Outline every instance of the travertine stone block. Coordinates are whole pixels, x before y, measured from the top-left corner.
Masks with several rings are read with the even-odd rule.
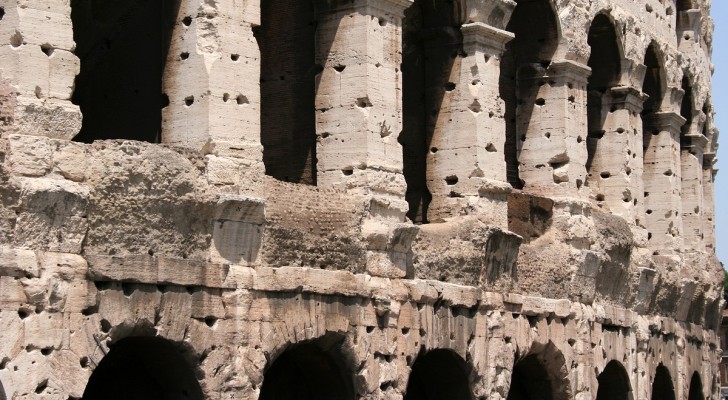
[[[586,140],[587,125],[586,112],[586,86],[591,70],[588,66],[569,60],[554,61],[546,68],[540,64],[532,64],[521,67],[518,73],[519,88],[539,88],[528,95],[519,93],[519,105],[517,111],[517,130],[519,154],[519,175],[524,184],[524,190],[532,193],[562,197],[583,198],[589,193],[583,187],[586,180],[586,163],[587,159]]]
[[[505,215],[508,188],[504,154],[505,137],[502,133],[505,129],[503,101],[499,98],[498,78],[500,71],[500,58],[507,42],[513,38],[513,34],[481,23],[471,23],[462,26],[464,55],[454,67],[450,74],[451,83],[445,92],[427,158],[427,186],[433,197],[428,218],[433,221],[464,214],[478,214],[495,218],[494,224],[505,227],[507,223],[504,219],[499,221],[497,215]]]
[[[216,210],[212,237],[211,260],[218,263],[238,264],[251,265],[256,263],[262,242],[265,220],[265,203],[263,199],[240,196],[226,195],[219,198]]]
[[[399,69],[402,58],[401,20],[405,8],[411,4],[411,0],[357,0],[353,2],[319,2],[316,59],[323,69],[317,78],[316,109],[316,129],[318,138],[317,153],[318,185],[325,187],[342,187],[356,192],[385,194],[403,198],[405,187],[402,171],[402,151],[396,137],[402,128],[401,77]]]
[[[681,179],[680,149],[679,148],[681,127],[686,120],[677,113],[669,112],[649,114],[644,122],[644,168],[643,175],[645,211],[645,226],[648,231],[648,241],[651,248],[668,252],[678,249],[681,245],[682,222]]]

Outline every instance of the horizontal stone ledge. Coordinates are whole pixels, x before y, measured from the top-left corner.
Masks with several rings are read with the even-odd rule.
[[[89,265],[88,278],[93,281],[106,281],[129,282],[152,284],[168,284],[184,286],[199,286],[211,288],[237,288],[235,280],[229,279],[230,265],[211,263],[205,261],[180,259],[142,255],[116,256],[94,255],[87,255],[86,259]]]

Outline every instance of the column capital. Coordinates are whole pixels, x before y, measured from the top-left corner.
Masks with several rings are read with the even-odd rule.
[[[403,18],[405,10],[413,4],[414,0],[327,0],[316,0],[317,10],[318,13],[335,11],[358,10],[375,10],[385,14],[391,14]],[[364,14],[371,14],[369,11]]]
[[[650,96],[631,86],[618,86],[610,89],[609,92],[612,101],[612,105],[618,108],[626,109],[632,112],[642,112],[644,103]]]
[[[463,24],[461,29],[463,36],[463,44],[466,49],[472,46],[479,48],[483,48],[488,49],[490,53],[502,54],[505,50],[505,45],[515,37],[513,33],[493,27],[484,23],[479,22]]]
[[[698,154],[703,152],[708,142],[708,138],[699,133],[690,133],[683,137],[681,143],[682,147],[688,150],[694,154]]]
[[[686,123],[686,119],[676,112],[669,111],[667,112],[656,112],[643,117],[648,126],[653,129],[657,129],[661,131],[668,131],[674,134],[679,134],[683,125]]]
[[[568,80],[586,84],[593,70],[587,65],[575,61],[563,59],[565,60],[554,60],[549,66],[548,71],[548,75],[554,77],[562,77]]]

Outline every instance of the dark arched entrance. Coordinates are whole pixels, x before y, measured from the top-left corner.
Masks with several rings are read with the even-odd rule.
[[[547,371],[536,356],[538,355],[530,355],[515,364],[512,376],[510,389],[508,395],[507,400],[554,400],[552,384]]]
[[[179,345],[164,339],[153,337],[130,337],[119,341],[111,346],[109,352],[94,371],[90,378],[83,395],[83,400],[126,400],[130,399],[141,400],[201,400],[203,395],[193,368],[185,358]]]
[[[421,353],[414,364],[410,375],[404,400],[471,400],[473,397],[470,390],[468,376],[468,367],[465,361],[461,357],[451,350],[443,349],[437,349],[425,353]]]
[[[697,371],[692,376],[689,391],[688,400],[705,400],[703,392],[703,388],[702,381]]]
[[[339,335],[328,335],[321,338],[296,344],[282,353],[265,372],[259,400],[349,400],[354,399],[354,394],[352,375],[346,362],[342,348],[344,337]]]
[[[71,0],[71,16],[76,47],[74,53],[79,57],[81,64],[80,73],[76,78],[72,101],[79,106],[84,117],[81,130],[74,140],[89,143],[95,140],[112,139],[127,139],[151,142],[161,142],[161,109],[166,106],[166,98],[162,92],[162,79],[173,28],[179,7],[178,2],[165,0]]]
[[[664,365],[660,364],[656,369],[655,377],[653,383],[651,400],[675,400],[675,394],[672,379],[669,370]]]
[[[615,360],[611,360],[607,365],[598,378],[599,385],[596,400],[629,400],[630,398],[631,389],[628,375],[621,363]]]

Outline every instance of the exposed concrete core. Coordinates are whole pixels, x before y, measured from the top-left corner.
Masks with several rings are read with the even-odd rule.
[[[659,364],[656,369],[654,380],[652,384],[652,391],[651,400],[675,400],[675,392],[673,382],[668,369],[663,364]]]
[[[415,361],[408,382],[404,400],[472,400],[473,396],[469,387],[468,374],[468,367],[465,361],[456,353],[451,350],[443,349],[439,349],[426,352],[422,351]]]
[[[705,400],[705,397],[703,393],[703,386],[701,378],[699,374],[696,372],[691,376],[689,391],[688,396],[688,400]]]
[[[342,350],[343,336],[331,334],[317,340],[302,342],[285,351],[273,361],[265,373],[259,399],[264,400],[307,400],[330,399],[355,399],[352,378],[352,372],[346,362]]]
[[[506,29],[515,34],[515,39],[506,44],[506,50],[501,59],[500,78],[499,84],[500,96],[505,102],[506,139],[505,144],[505,155],[508,182],[515,188],[523,188],[524,184],[519,171],[521,167],[520,158],[528,135],[545,134],[530,126],[530,122],[536,107],[541,107],[540,100],[547,94],[549,85],[541,85],[537,75],[545,75],[558,45],[558,30],[554,13],[549,0],[519,1],[509,21]]]
[[[151,400],[180,400],[184,399],[203,400],[202,390],[196,378],[194,370],[189,364],[180,350],[180,346],[167,340],[155,337],[128,337],[112,345],[108,354],[93,371],[82,397],[86,400],[124,400],[128,399]]]
[[[596,400],[632,400],[629,377],[625,370],[623,365],[615,360],[613,360],[608,363],[606,367],[598,377],[599,387],[596,397]]]
[[[427,184],[427,169],[428,153],[436,153],[442,149],[431,147],[432,140],[437,131],[439,117],[450,112],[450,97],[445,94],[455,89],[456,83],[451,82],[454,68],[459,68],[462,49],[462,35],[452,2],[444,0],[431,1],[425,0],[418,0],[406,10],[403,22],[403,61],[402,65],[403,85],[403,129],[398,141],[402,144],[405,178],[407,182],[406,199],[409,205],[408,217],[415,222],[428,223],[428,209],[432,196]],[[448,133],[440,131],[440,135]]]
[[[161,109],[167,105],[168,101],[162,91],[162,76],[171,37],[171,29],[179,6],[177,0],[109,0],[73,0],[71,15],[74,27],[75,53],[81,60],[81,72],[77,77],[72,103],[79,105],[83,116],[82,129],[73,140],[87,143],[104,139],[129,139],[157,143],[161,141]]]
[[[312,184],[316,184],[316,130],[315,107],[316,77],[322,67],[315,60],[316,22],[313,1],[295,1],[272,0],[261,2],[261,25],[254,30],[261,54],[261,73],[260,80],[261,102],[261,142],[264,146],[263,157],[267,174],[283,181]]]
[[[514,367],[511,379],[511,386],[508,395],[507,400],[561,400],[554,397],[553,384],[549,378],[549,373],[542,364],[537,355],[533,354],[517,362]]]

